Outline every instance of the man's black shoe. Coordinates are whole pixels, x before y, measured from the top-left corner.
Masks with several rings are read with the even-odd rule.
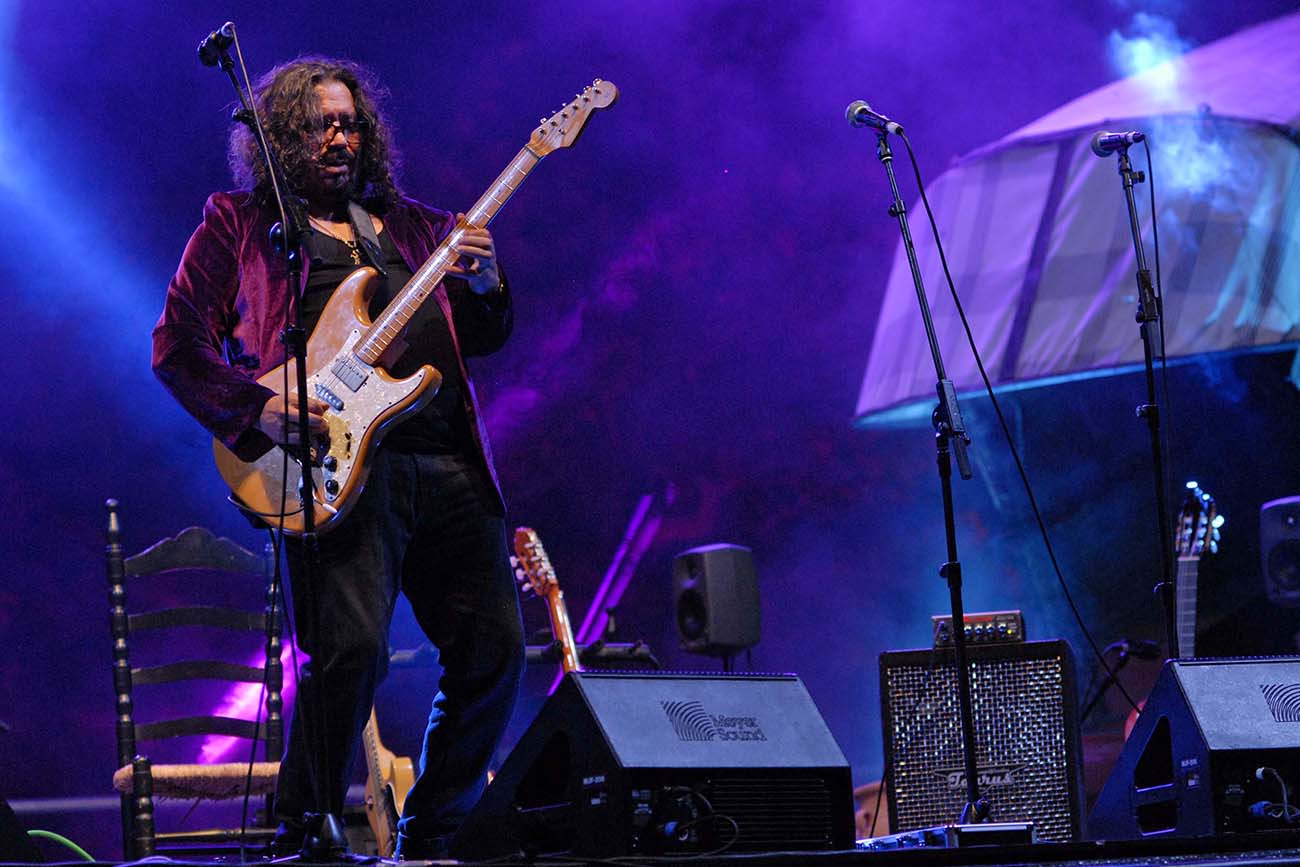
[[[305,837],[305,830],[301,822],[286,820],[280,823],[270,846],[270,853],[272,858],[278,858],[298,854],[302,848]]]
[[[398,861],[423,861],[449,859],[450,855],[450,847],[451,835],[423,838],[412,837],[399,833],[394,858]]]

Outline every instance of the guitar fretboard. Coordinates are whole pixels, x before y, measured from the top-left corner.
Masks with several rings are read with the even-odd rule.
[[[393,342],[400,338],[410,320],[434,291],[456,259],[455,247],[463,236],[465,226],[460,226],[449,235],[375,321],[353,350],[359,359],[369,365],[376,365]],[[469,227],[480,228],[487,226],[541,158],[525,145],[487,191],[466,214],[466,223]]]
[[[1196,556],[1178,558],[1175,607],[1178,650],[1180,657],[1194,657],[1195,647],[1197,616],[1197,584],[1200,558]]]

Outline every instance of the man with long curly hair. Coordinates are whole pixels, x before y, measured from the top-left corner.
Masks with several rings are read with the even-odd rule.
[[[523,665],[523,634],[506,539],[503,504],[464,357],[498,350],[512,329],[510,298],[488,230],[467,228],[457,248],[461,261],[405,331],[407,350],[387,369],[402,377],[431,362],[443,375],[443,385],[429,406],[391,430],[371,457],[371,474],[351,513],[320,539],[319,567],[311,587],[304,587],[301,544],[287,543],[298,643],[312,656],[300,683],[274,805],[281,825],[275,848],[281,854],[301,846],[304,814],[322,810],[339,816],[365,721],[388,662],[387,633],[398,591],[405,593],[423,630],[438,649],[443,670],[425,734],[418,780],[406,799],[398,851],[406,858],[444,855],[448,838],[482,793],[487,767],[511,714]],[[279,444],[300,441],[293,399],[258,384],[257,379],[285,361],[285,265],[267,238],[279,215],[271,197],[271,182],[248,130],[235,126],[229,158],[242,191],[212,194],[167,291],[165,307],[153,333],[155,373],[181,404],[239,458],[249,462]],[[366,264],[383,275],[370,309],[376,315],[457,225],[457,217],[402,196],[394,185],[394,151],[377,103],[382,93],[365,70],[349,62],[308,56],[272,69],[255,89],[259,111],[305,224],[303,286],[292,294],[309,334],[341,279]],[[324,434],[328,405],[310,400],[310,436]]]

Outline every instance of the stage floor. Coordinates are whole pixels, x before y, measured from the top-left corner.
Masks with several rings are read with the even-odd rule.
[[[955,867],[968,864],[983,867],[1033,867],[1040,864],[1055,867],[1145,867],[1162,864],[1171,867],[1246,867],[1250,865],[1300,864],[1300,831],[1258,835],[1244,835],[1223,840],[1203,839],[1177,839],[1012,846],[975,846],[963,848],[918,848],[883,851],[781,852],[661,857],[635,856],[601,859],[554,856],[501,858],[488,861],[461,861],[453,860],[402,862],[407,864],[482,865],[536,864],[540,867],[564,867],[568,865],[622,865],[628,867],[687,863],[704,867],[784,867],[788,865],[817,865],[821,867]],[[273,862],[262,859],[243,861],[229,856],[200,859],[150,859],[144,862],[95,861],[45,861],[81,867],[138,863],[184,865],[265,865]],[[358,864],[390,865],[397,863],[368,857],[349,861],[323,862],[354,867]],[[29,864],[0,860],[0,864]]]

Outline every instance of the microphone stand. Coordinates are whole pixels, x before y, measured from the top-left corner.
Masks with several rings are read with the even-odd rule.
[[[251,83],[247,96],[234,71],[234,63],[227,44],[217,43],[211,47],[218,52],[216,63],[229,77],[236,91],[241,107],[232,117],[249,128],[267,165],[272,191],[281,219],[271,227],[269,234],[273,248],[286,258],[286,327],[280,336],[296,372],[297,412],[300,437],[296,459],[302,471],[298,493],[303,510],[302,557],[300,591],[306,595],[303,608],[316,621],[312,626],[313,633],[319,621],[312,590],[318,569],[318,536],[315,529],[315,484],[309,426],[308,385],[306,363],[306,334],[301,322],[301,305],[290,305],[301,285],[302,266],[300,249],[303,232],[297,211],[286,206],[285,198],[288,186],[276,155],[269,145],[251,96]],[[310,862],[336,861],[348,854],[348,846],[341,819],[330,812],[323,778],[328,770],[329,756],[309,744],[307,751],[316,812],[303,815],[305,835],[299,860]],[[311,730],[328,724],[318,706],[308,714],[316,718]],[[233,25],[228,24],[231,42],[239,49]],[[208,66],[210,57],[200,46],[200,58]],[[305,719],[302,728],[305,738],[310,728]],[[281,491],[282,512],[287,492]]]
[[[958,405],[954,385],[947,377],[906,214],[893,167],[893,157],[886,128],[878,132],[877,157],[886,170],[893,198],[888,213],[897,219],[906,253],[935,370],[938,403],[932,415],[937,451],[937,461],[942,497],[947,559],[938,572],[948,583],[953,629],[953,646],[958,686],[966,794],[966,801],[959,818],[960,823],[984,822],[990,814],[990,804],[980,793],[976,756],[977,750],[973,713],[970,677],[966,656],[961,564],[958,558],[951,477],[952,473],[950,452],[954,452],[961,477],[967,481],[972,475],[966,449],[970,442]]]
[[[1150,435],[1153,474],[1155,483],[1156,533],[1160,554],[1161,571],[1160,578],[1154,589],[1160,597],[1164,611],[1169,658],[1179,658],[1172,559],[1168,535],[1171,526],[1165,492],[1163,457],[1160,429],[1161,421],[1156,395],[1154,370],[1155,342],[1159,336],[1158,326],[1162,311],[1154,290],[1150,272],[1147,267],[1134,197],[1134,184],[1146,181],[1144,172],[1133,170],[1129,157],[1129,145],[1118,148],[1118,172],[1122,179],[1137,267],[1138,304],[1135,317],[1143,343],[1146,395],[1146,402],[1136,407],[1136,415],[1146,420]],[[1164,347],[1161,343],[1160,356],[1164,355]]]

